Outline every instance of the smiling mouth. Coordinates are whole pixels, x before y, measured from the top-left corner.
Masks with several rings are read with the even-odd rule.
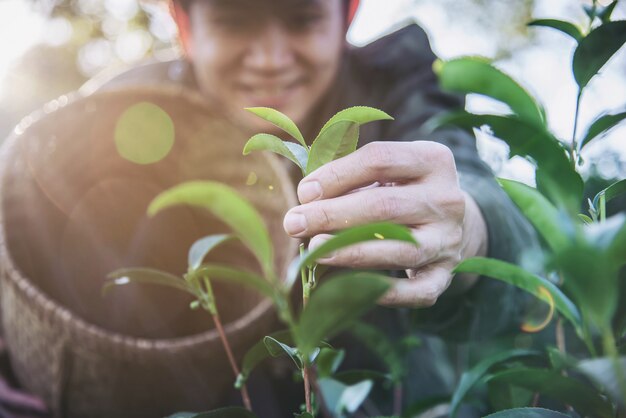
[[[247,101],[251,102],[247,106],[281,107],[287,104],[287,103],[298,89],[304,85],[302,78],[289,83],[279,84],[241,84],[237,87],[244,95]]]

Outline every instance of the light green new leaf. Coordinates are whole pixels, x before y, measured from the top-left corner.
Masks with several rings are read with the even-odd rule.
[[[125,285],[130,283],[151,284],[170,287],[187,292],[195,296],[193,289],[185,280],[181,278],[166,272],[150,268],[122,268],[114,271],[107,276],[109,280],[105,283],[102,289],[104,296],[115,286]]]
[[[372,380],[366,380],[350,386],[348,386],[336,380],[329,378],[324,378],[317,381],[324,401],[328,410],[333,411],[333,416],[340,417],[344,417],[346,412],[351,413],[355,412],[367,397],[372,388],[373,384]]]
[[[554,19],[538,19],[532,21],[528,23],[528,26],[549,27],[557,30],[568,35],[578,42],[584,37],[579,27],[570,22]]]
[[[499,352],[482,360],[471,368],[463,373],[454,393],[450,405],[450,416],[453,418],[456,416],[459,407],[467,394],[474,386],[477,382],[481,380],[490,369],[497,364],[514,358],[533,356],[540,356],[539,352],[531,350],[516,349]]]
[[[300,131],[294,122],[289,117],[277,110],[265,107],[253,107],[244,109],[275,125],[290,135],[300,143],[303,147],[307,146],[305,141]]]
[[[526,408],[518,408],[505,410],[494,413],[486,416],[485,418],[570,418],[570,416],[559,412],[542,408],[532,407]]]
[[[204,237],[194,242],[190,248],[188,255],[188,267],[192,270],[199,268],[207,254],[219,245],[235,237],[231,235],[225,234],[216,234]]]
[[[570,238],[561,227],[561,221],[562,215],[539,191],[520,182],[503,179],[498,179],[499,183],[511,199],[518,207],[526,218],[532,223],[535,228],[553,250],[557,250],[568,245]]]
[[[243,154],[247,155],[253,151],[270,151],[286,157],[297,165],[301,170],[303,174],[305,173],[308,156],[307,150],[301,145],[282,140],[275,135],[261,133],[250,138],[244,147]]]
[[[339,121],[322,130],[311,146],[309,154],[309,158],[306,169],[306,175],[310,174],[318,168],[327,163],[347,155],[355,151],[357,146],[359,134],[359,124],[348,121]]]
[[[433,66],[438,74],[440,83],[443,89],[466,94],[473,93],[484,95],[496,99],[508,105],[515,114],[527,122],[540,127],[545,126],[545,113],[543,109],[526,90],[510,77],[496,68],[485,58],[477,57],[467,57],[444,61],[439,61]]]
[[[270,283],[262,277],[251,272],[218,264],[206,263],[200,266],[197,270],[197,275],[202,276],[206,276],[213,280],[216,280],[243,285],[254,289],[263,295],[273,299],[274,291]]]
[[[393,120],[393,118],[385,112],[375,108],[364,106],[355,106],[340,111],[337,113],[327,121],[320,131],[321,133],[335,123],[342,121],[353,122],[361,125],[375,121],[382,120]]]
[[[572,406],[580,415],[602,418],[610,418],[614,417],[611,403],[591,386],[573,378],[564,376],[559,372],[551,370],[528,368],[507,369],[494,375],[489,380],[496,385],[509,384],[531,390],[553,399],[558,400]]]
[[[185,204],[206,209],[219,219],[225,223],[234,231],[236,235],[252,252],[256,257],[261,265],[266,276],[273,276],[273,262],[272,247],[269,235],[262,218],[252,205],[243,198],[233,189],[219,182],[207,181],[191,181],[171,188],[158,195],[151,203],[148,209],[148,215],[153,216],[165,209],[175,205]]]
[[[612,184],[603,190],[596,195],[593,200],[593,205],[597,210],[600,198],[604,195],[605,203],[607,203],[611,200],[620,195],[626,192],[626,178],[616,182]]]
[[[555,309],[571,322],[577,331],[581,330],[582,323],[581,316],[578,309],[570,299],[556,286],[547,280],[524,270],[521,267],[499,260],[480,257],[473,257],[465,260],[458,265],[453,272],[457,273],[461,272],[474,273],[490,277],[508,283],[526,291],[543,300],[546,298],[543,292],[547,291],[550,295],[554,303]]]
[[[580,142],[579,149],[581,149],[590,142],[597,137],[606,133],[613,128],[626,118],[626,112],[622,112],[617,114],[609,114],[603,115],[597,118],[589,127],[583,138]]]
[[[580,89],[583,89],[589,82],[602,68],[610,59],[623,45],[626,41],[626,21],[614,21],[599,26],[590,32],[585,38],[581,40],[574,53],[572,66],[575,79],[578,84]]]
[[[245,384],[251,372],[263,361],[271,356],[271,355],[266,346],[264,339],[262,339],[250,348],[245,354],[243,359],[240,373],[237,377],[235,388],[239,389]],[[281,341],[285,344],[289,345],[293,344],[293,339],[289,330],[283,330],[273,333],[269,336],[275,340]]]
[[[334,251],[362,242],[376,240],[392,240],[403,241],[411,244],[418,245],[410,231],[407,227],[389,222],[379,222],[350,228],[340,231],[331,238],[318,247],[306,253],[290,270],[297,272],[304,266],[311,265],[317,260],[325,257]]]
[[[380,274],[365,272],[351,272],[338,275],[327,280],[315,290],[300,317],[295,336],[298,348],[302,354],[308,358],[315,347],[319,346],[322,340],[331,338],[344,329],[354,320],[374,306],[376,302],[391,286],[390,279]]]

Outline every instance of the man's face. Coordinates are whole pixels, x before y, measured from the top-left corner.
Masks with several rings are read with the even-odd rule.
[[[191,38],[191,59],[200,89],[209,99],[214,100],[249,130],[268,130],[263,121],[243,111],[244,107],[262,106],[275,108],[289,116],[297,123],[302,124],[331,85],[338,71],[345,34],[345,27],[341,0],[194,0],[190,6]]]

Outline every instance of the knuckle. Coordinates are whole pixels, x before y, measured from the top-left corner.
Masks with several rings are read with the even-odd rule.
[[[440,143],[436,142],[429,142],[428,155],[431,161],[435,161],[439,164],[444,164],[448,166],[450,165],[454,165],[454,156],[450,148]]]
[[[371,202],[371,207],[374,213],[376,220],[393,220],[399,216],[402,204],[401,199],[397,196],[386,196],[388,197],[376,199]]]
[[[376,174],[384,173],[388,168],[394,164],[394,158],[392,149],[389,145],[382,142],[373,142],[367,144],[362,148],[364,152],[364,165]]]

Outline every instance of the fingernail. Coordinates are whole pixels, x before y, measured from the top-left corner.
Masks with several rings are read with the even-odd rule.
[[[297,213],[289,213],[285,216],[283,225],[286,232],[290,235],[297,235],[305,231],[307,227],[307,222],[305,216],[301,214]]]
[[[306,203],[314,200],[319,198],[322,194],[322,190],[319,182],[315,181],[305,182],[300,184],[298,188],[298,196],[301,203]]]

